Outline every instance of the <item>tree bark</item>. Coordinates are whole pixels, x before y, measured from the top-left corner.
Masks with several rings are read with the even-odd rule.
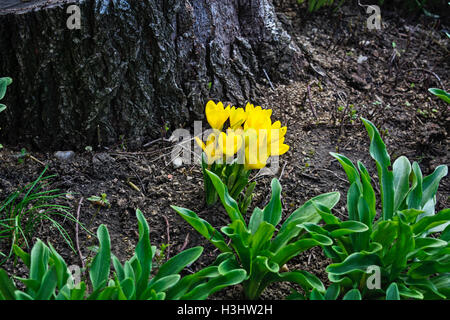
[[[0,7],[0,75],[14,78],[4,101],[9,108],[0,115],[1,141],[5,144],[25,144],[32,148],[44,150],[63,148],[81,149],[87,146],[110,145],[124,138],[130,148],[139,147],[149,139],[159,137],[162,131],[189,125],[192,121],[203,119],[204,106],[208,99],[227,101],[242,106],[247,100],[258,101],[258,83],[266,81],[265,72],[273,82],[294,77],[302,71],[301,53],[279,23],[271,0],[50,0],[32,0],[26,3],[19,0],[6,0]],[[65,23],[70,15],[66,9],[71,4],[79,5],[81,12],[81,30],[70,30]]]

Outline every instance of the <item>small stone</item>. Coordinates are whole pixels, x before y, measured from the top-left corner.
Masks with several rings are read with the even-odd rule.
[[[368,58],[367,56],[361,56],[361,54],[358,58],[357,63],[359,64],[361,64],[369,59]]]
[[[69,192],[69,193],[66,194],[66,198],[70,200],[74,200],[74,198],[73,194]]]
[[[183,162],[181,158],[180,157],[176,157],[178,158],[173,159],[173,166],[175,169],[180,168],[183,164]]]
[[[58,159],[64,161],[68,161],[72,159],[75,155],[76,154],[72,151],[58,151],[54,153],[54,156]]]

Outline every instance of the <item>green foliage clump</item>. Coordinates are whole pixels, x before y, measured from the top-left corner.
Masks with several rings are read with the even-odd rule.
[[[333,192],[320,195],[308,201],[289,216],[276,232],[282,216],[281,193],[281,185],[277,179],[273,179],[271,184],[272,190],[271,198],[265,209],[255,208],[247,224],[239,209],[239,205],[230,195],[227,187],[218,176],[207,170],[209,176],[231,221],[227,226],[221,228],[222,233],[230,238],[230,244],[227,244],[224,237],[206,221],[190,210],[174,206],[171,207],[203,236],[221,251],[230,258],[228,268],[232,269],[241,267],[246,270],[247,276],[243,284],[245,296],[249,299],[257,299],[270,283],[286,281],[298,284],[306,291],[315,289],[319,292],[325,292],[323,285],[317,277],[303,270],[287,272],[283,272],[283,266],[294,257],[315,246],[327,246],[332,244],[332,240],[328,237],[314,232],[304,233],[297,225],[308,222],[318,222],[320,218],[313,205],[313,201],[330,210],[339,200],[339,193]]]
[[[450,209],[444,209],[435,213],[436,195],[440,180],[447,175],[448,169],[445,165],[438,166],[432,174],[424,177],[417,162],[412,163],[404,156],[398,158],[391,167],[390,157],[376,127],[369,121],[362,118],[371,140],[370,155],[375,160],[380,184],[381,204],[381,212],[377,213],[376,198],[370,174],[362,162],[358,161],[356,167],[347,157],[335,153],[331,153],[341,164],[347,175],[350,185],[347,197],[348,220],[342,221],[331,213],[328,208],[319,203],[314,204],[325,225],[307,222],[298,226],[304,229],[333,239],[333,243],[324,247],[324,254],[333,260],[333,264],[329,265],[326,269],[330,281],[339,285],[341,292],[358,291],[362,297],[370,299],[398,299],[402,298],[413,299],[448,299],[450,295]],[[369,288],[367,281],[374,267],[381,271],[379,288]]]
[[[122,265],[118,259],[111,252],[111,246],[109,234],[106,225],[101,225],[96,232],[99,242],[99,248],[90,266],[89,275],[91,289],[88,293],[86,282],[75,278],[64,260],[51,245],[47,246],[42,241],[38,240],[29,255],[15,245],[15,252],[30,270],[29,278],[15,278],[25,286],[25,290],[19,290],[3,269],[0,269],[0,300],[122,300],[205,299],[211,294],[224,287],[240,283],[246,276],[245,270],[240,269],[228,270],[229,261],[227,257],[220,255],[212,265],[182,278],[179,273],[187,266],[196,261],[203,251],[203,247],[194,247],[181,252],[162,265],[156,272],[152,270],[152,261],[155,255],[156,247],[151,246],[149,236],[149,227],[141,211],[137,209],[136,214],[138,222],[139,238],[133,257]],[[114,267],[113,277],[110,279],[110,272],[111,260]]]
[[[51,203],[52,200],[63,197],[66,193],[60,193],[58,189],[54,189],[48,190],[48,181],[56,175],[44,176],[47,166],[35,181],[14,192],[5,199],[0,205],[0,240],[9,241],[11,249],[6,253],[0,252],[1,259],[0,265],[12,256],[14,244],[23,247],[31,247],[29,243],[37,226],[43,221],[47,220],[55,227],[72,250],[76,252],[74,248],[73,243],[68,233],[64,228],[54,217],[59,216],[74,222],[79,223],[75,217],[68,211],[70,208],[66,206]]]

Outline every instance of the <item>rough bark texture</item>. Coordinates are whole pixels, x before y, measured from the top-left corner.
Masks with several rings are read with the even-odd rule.
[[[37,149],[82,148],[87,145],[108,145],[118,141],[122,135],[129,147],[137,147],[151,138],[160,136],[165,127],[174,129],[203,118],[203,108],[208,98],[228,101],[240,105],[257,97],[257,83],[265,80],[264,69],[273,82],[288,78],[301,71],[301,54],[279,23],[271,0],[137,0],[35,1],[23,3],[19,0],[7,0],[0,8],[0,76],[11,76],[14,82],[8,89],[5,101],[9,108],[0,115],[1,139],[2,143],[25,144]],[[69,15],[66,11],[69,4],[78,4],[81,9],[81,30],[69,30],[66,25]]]

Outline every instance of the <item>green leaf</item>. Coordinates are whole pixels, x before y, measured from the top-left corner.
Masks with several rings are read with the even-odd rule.
[[[361,194],[359,189],[356,183],[352,183],[350,187],[347,194],[347,209],[350,221],[360,221],[360,219],[358,211],[358,205]],[[355,234],[351,234],[349,238],[350,238],[352,245],[352,252],[354,248],[354,250],[358,250],[360,247],[360,240],[359,235]]]
[[[207,173],[208,165],[207,160],[207,156],[204,151],[203,153],[202,151],[202,170],[204,182],[204,186],[206,195],[206,201],[207,205],[212,205],[216,203],[217,201],[217,193],[212,182]]]
[[[441,294],[436,286],[433,282],[428,279],[417,279],[407,278],[405,282],[406,284],[407,285],[419,288],[424,292],[424,298],[427,299],[431,297],[435,299],[445,299],[446,297],[442,294]]]
[[[358,203],[358,210],[360,218],[360,222],[361,222],[367,226],[368,226],[368,231],[361,233],[357,234],[360,242],[358,246],[361,250],[365,250],[368,248],[369,244],[369,240],[371,233],[371,226],[372,228],[369,208],[367,204],[367,203],[363,197],[360,197]]]
[[[12,83],[12,79],[9,77],[2,77],[4,78],[0,78],[0,100],[3,99],[6,93],[6,87]]]
[[[356,221],[349,220],[341,223],[340,222],[339,229],[334,230],[330,232],[331,237],[335,238],[343,236],[350,234],[364,232],[370,229],[363,223]]]
[[[394,187],[394,211],[399,210],[401,205],[406,198],[409,191],[409,178],[411,171],[411,165],[409,161],[406,157],[402,156],[395,161],[393,165]]]
[[[48,255],[49,257],[48,249],[42,241],[38,239],[33,247],[31,252],[30,275],[30,279],[39,281],[40,282],[44,276],[47,270],[48,264]]]
[[[54,266],[57,279],[57,287],[60,289],[64,287],[67,283],[70,274],[69,274],[67,265],[64,260],[57,252],[55,248],[49,243],[50,255],[50,264]]]
[[[240,265],[233,256],[232,258],[229,258],[225,260],[218,265],[218,272],[223,275],[231,271],[236,269],[240,269]]]
[[[343,155],[331,152],[330,153],[331,155],[339,161],[347,175],[350,184],[356,183],[357,184],[360,191],[362,192],[362,185],[360,180],[360,176],[357,169],[354,165],[348,158]]]
[[[280,231],[278,233],[271,243],[270,247],[270,251],[275,253],[276,252],[281,248],[285,246],[289,241],[293,239],[304,229],[308,231],[308,229],[304,226],[309,224],[307,223],[299,224],[299,225],[292,223],[285,228],[284,228]],[[329,233],[325,231],[325,235]]]
[[[441,234],[440,239],[444,241],[450,241],[450,225],[448,225]]]
[[[360,221],[358,210],[358,205],[359,199],[361,195],[360,191],[356,183],[353,183],[349,188],[347,195],[347,209],[349,217],[349,220]]]
[[[178,274],[171,274],[163,277],[159,277],[158,280],[151,284],[147,289],[148,290],[155,290],[155,292],[162,292],[167,290],[172,287],[180,280],[181,276]],[[146,296],[146,294],[143,295]]]
[[[281,248],[275,255],[271,260],[281,266],[291,259],[299,254],[304,251],[318,245],[321,246],[327,246],[332,244],[332,240],[327,237],[320,235],[326,239],[316,239],[310,238],[306,239],[302,239],[287,245]]]
[[[269,223],[270,222],[263,221],[259,226],[258,230],[252,235],[250,239],[250,243],[251,253],[252,257],[256,257],[262,251],[268,249],[271,244],[271,240],[275,230],[275,226]]]
[[[412,226],[413,233],[416,235],[419,235],[435,227],[448,222],[450,221],[450,208],[447,208],[442,210],[436,214],[432,216],[427,216],[421,219]]]
[[[166,277],[170,275],[177,274],[187,266],[191,264],[199,258],[203,251],[203,247],[198,246],[183,251],[170,259],[160,267],[157,274],[154,278],[155,281],[161,278]]]
[[[448,246],[448,243],[449,242],[434,238],[427,238],[429,237],[422,238],[416,237],[415,240],[415,249],[408,255],[408,259],[411,259],[415,257],[417,253],[419,253],[422,251],[429,251],[429,249],[442,248]]]
[[[404,223],[409,224],[414,224],[418,216],[424,212],[425,211],[414,209],[404,209],[406,210],[399,211],[398,210],[397,215],[401,218]]]
[[[138,222],[139,240],[136,246],[135,251],[137,258],[141,266],[141,272],[140,276],[137,280],[136,287],[136,296],[139,297],[143,293],[147,286],[150,274],[152,267],[152,250],[149,235],[149,227],[147,222],[144,216],[138,208],[136,211],[136,215]]]
[[[398,228],[397,227],[398,221],[380,221],[376,226],[371,234],[371,238],[374,242],[379,243],[382,247],[382,256],[386,255],[397,237]]]
[[[391,250],[392,253],[395,258],[393,260],[390,275],[390,281],[395,280],[402,270],[403,271],[406,267],[408,254],[413,250],[415,245],[414,240],[413,233],[410,226],[405,224],[400,221],[398,225],[397,239]]]
[[[363,192],[362,194],[369,207],[370,215],[370,223],[372,223],[376,215],[376,200],[375,193],[371,184],[371,180],[370,175],[367,170],[365,166],[359,161],[358,162],[358,167],[360,171],[361,175],[361,179],[363,188]]]
[[[356,271],[366,272],[368,267],[375,265],[380,266],[382,265],[379,257],[375,254],[368,254],[360,252],[355,252],[347,257],[343,262],[339,263],[330,264],[326,269],[327,272],[336,275],[344,275]]]
[[[329,193],[322,194],[311,199],[306,202],[300,207],[293,212],[285,221],[281,227],[280,232],[288,226],[289,224],[294,223],[295,225],[300,224],[305,222],[318,223],[321,219],[320,215],[317,212],[314,203],[319,203],[328,208],[331,209],[337,204],[340,198],[340,192],[331,192]]]
[[[323,294],[318,291],[318,290],[314,288],[311,292],[309,300],[326,300]]]
[[[269,283],[276,282],[284,282],[284,281],[298,284],[306,291],[316,289],[320,293],[325,293],[325,288],[319,278],[312,274],[303,270],[297,270],[297,271],[278,273],[271,273],[267,275],[267,279],[263,285],[267,286]]]
[[[449,273],[445,273],[432,278],[431,281],[440,293],[446,296],[446,300],[450,298],[450,275]]]
[[[84,300],[84,298],[86,290],[86,284],[83,282],[81,282],[79,286],[79,288],[76,288],[72,289],[71,294],[70,300]]]
[[[236,252],[245,270],[250,274],[252,269],[252,261],[251,250],[249,245],[249,241],[251,234],[245,227],[244,223],[239,220],[233,221],[233,223],[226,227],[221,228],[221,231],[228,236],[231,240],[231,245]]]
[[[419,166],[417,162],[413,162],[412,167],[413,171],[412,172],[412,183],[411,190],[407,197],[407,204],[409,209],[416,209],[420,210],[421,208],[422,196],[422,186],[423,182],[422,173]]]
[[[380,180],[380,188],[382,207],[383,219],[388,220],[392,218],[394,211],[394,179],[392,171],[389,171],[390,164],[390,158],[383,141],[378,130],[373,123],[366,119],[361,118],[365,126],[371,140],[369,151],[371,156],[376,162],[378,173]]]
[[[49,299],[54,295],[57,284],[57,278],[56,273],[54,267],[51,267],[45,274],[43,278],[39,289],[35,297],[35,300],[51,300]]]
[[[313,202],[314,205],[317,211],[322,218],[326,224],[338,224],[341,222],[338,218],[333,215],[328,207],[321,205],[323,204]]]
[[[13,251],[15,254],[15,255],[19,257],[28,268],[30,268],[31,264],[31,256],[20,248],[20,247],[15,244],[13,246]]]
[[[28,295],[28,294],[17,290],[16,292],[15,290],[15,300],[34,300],[32,296]]]
[[[418,279],[421,278],[427,278],[435,274],[441,274],[450,273],[450,262],[444,262],[442,263],[438,261],[420,261],[412,264],[407,274],[412,278]]]
[[[95,300],[112,300],[113,293],[114,294],[117,290],[117,288],[115,287],[107,287],[103,289],[96,298]]]
[[[90,271],[90,278],[93,286],[93,290],[95,291],[106,285],[109,276],[111,256],[110,239],[108,231],[105,225],[101,224],[97,231],[97,235],[100,244],[99,249],[96,255],[93,260]]]
[[[4,109],[5,111],[7,107],[5,106],[7,105],[2,104],[0,104],[0,113],[4,111]]]
[[[400,295],[398,287],[396,283],[394,282],[390,284],[386,291],[386,300],[400,300]]]
[[[422,188],[423,189],[422,193],[422,197],[421,206],[423,207],[429,200],[434,198],[436,194],[440,181],[440,180],[448,174],[448,167],[445,165],[441,165],[437,167],[436,168],[433,173],[423,179]]]
[[[254,234],[257,230],[258,229],[261,222],[263,221],[264,215],[263,211],[260,208],[256,207],[255,208],[250,218],[249,224],[248,227],[252,234]]]
[[[187,300],[203,300],[219,290],[223,288],[241,283],[247,276],[246,270],[241,269],[237,269],[239,270],[234,270],[224,275],[214,278],[203,284],[197,286],[187,293],[180,299]]]
[[[343,300],[362,300],[362,298],[359,290],[357,289],[354,289],[350,290],[344,295]]]
[[[135,283],[136,281],[136,277],[134,269],[132,265],[132,261],[137,261],[137,259],[135,255],[130,260],[125,262],[123,270],[124,270],[124,278],[131,278]]]
[[[116,274],[120,283],[122,281],[125,279],[125,274],[124,269],[119,260],[115,255],[112,255],[112,260],[114,268],[116,272]]]
[[[400,296],[409,299],[418,299],[420,300],[424,298],[423,294],[420,291],[406,287],[404,284],[400,283],[398,285],[398,289]]]
[[[227,245],[224,240],[223,236],[206,221],[197,216],[194,212],[188,209],[183,208],[174,206],[170,206],[185,220],[198,232],[220,250],[223,252],[230,252],[231,250]]]
[[[206,171],[212,182],[221,200],[221,201],[231,220],[233,222],[237,220],[244,222],[244,220],[239,210],[239,207],[237,203],[229,194],[227,188],[218,176],[212,172],[208,170]]]
[[[338,297],[340,292],[340,285],[335,283],[332,283],[327,289],[325,295],[325,300],[337,300]]]
[[[167,291],[166,299],[171,300],[179,300],[183,295],[194,287],[198,284],[204,283],[208,279],[218,277],[222,274],[218,271],[219,267],[211,265],[193,274],[184,277],[174,286]],[[222,254],[218,256],[225,255]]]
[[[120,287],[127,300],[133,300],[135,297],[136,290],[134,281],[130,278],[124,278],[120,283]]]
[[[450,94],[448,93],[444,90],[437,88],[429,88],[428,91],[441,99],[447,103],[449,103],[450,105]]]
[[[2,296],[5,300],[15,300],[15,294],[16,288],[13,282],[8,276],[6,272],[2,269],[0,267],[0,292]]]
[[[281,203],[281,186],[278,180],[274,178],[271,183],[272,193],[270,201],[267,205],[263,210],[264,220],[265,221],[271,224],[275,227],[279,223],[281,219],[282,208]]]

